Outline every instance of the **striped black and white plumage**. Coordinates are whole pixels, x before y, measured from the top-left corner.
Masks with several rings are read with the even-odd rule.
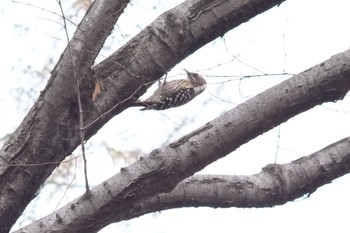
[[[201,93],[206,89],[207,84],[203,77],[199,74],[186,71],[187,73],[187,78],[165,82],[148,98],[144,101],[140,101],[133,106],[144,106],[143,110],[147,110],[151,109],[158,110],[163,110],[184,105]]]

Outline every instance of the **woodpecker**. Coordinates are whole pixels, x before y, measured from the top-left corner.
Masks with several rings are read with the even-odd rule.
[[[158,88],[150,97],[143,101],[135,101],[131,106],[143,106],[145,107],[139,110],[148,110],[152,109],[157,110],[163,110],[184,105],[201,93],[206,89],[207,84],[204,78],[200,75],[196,73],[188,72],[186,69],[187,77],[186,79],[173,80],[169,82],[165,81]]]

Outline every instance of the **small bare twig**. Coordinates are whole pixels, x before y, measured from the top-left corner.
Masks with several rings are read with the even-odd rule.
[[[277,141],[276,147],[275,160],[274,162],[276,165],[277,161],[278,155],[280,147],[280,143],[281,131],[281,125],[278,126]]]
[[[118,107],[126,102],[133,100],[135,100],[133,96],[134,96],[134,94],[138,92],[145,84],[141,85],[140,86],[137,90],[136,90],[127,98],[121,101],[116,104],[111,108],[105,112],[103,113],[94,120],[82,128],[84,130],[88,129],[90,127],[103,118]]]
[[[74,71],[74,76],[76,80],[77,94],[77,99],[79,111],[79,128],[80,132],[81,148],[84,164],[84,171],[85,179],[86,193],[90,192],[89,183],[88,185],[87,166],[87,158],[86,160],[84,141],[85,141],[84,128],[84,122],[82,104],[81,99],[80,86],[78,77],[77,72],[79,65],[75,64],[73,58],[72,53],[69,42],[69,37],[67,29],[66,20],[62,5],[61,0],[56,0],[59,5],[61,12],[65,31],[67,39],[68,47],[73,67],[77,67]]]
[[[75,157],[75,161],[74,174],[69,184],[66,188],[63,195],[62,196],[60,200],[57,204],[54,210],[55,212],[56,210],[59,206],[65,196],[69,189],[72,185],[74,180],[75,180],[77,167],[77,157]]]
[[[67,163],[81,156],[79,155],[73,158],[62,161],[52,162],[36,163],[22,163],[24,164],[20,163],[17,163],[13,164],[9,163],[5,164],[0,164],[0,166],[4,166],[8,167],[21,166],[23,167],[28,166],[43,166],[52,164],[56,164]]]
[[[10,0],[14,3],[21,4],[31,7],[36,8],[43,11],[50,13],[59,17],[64,17],[64,15],[62,15],[62,16],[57,13],[53,11],[51,11],[47,9],[43,8],[39,6],[33,5],[29,3],[19,1],[15,0]],[[72,21],[67,18],[64,18],[64,22],[67,21],[73,25],[77,27],[77,24],[76,24]],[[62,25],[65,29],[66,27]],[[61,10],[62,12],[62,9]]]

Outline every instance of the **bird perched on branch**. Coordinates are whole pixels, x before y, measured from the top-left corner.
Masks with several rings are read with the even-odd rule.
[[[183,79],[168,81],[170,82],[165,81],[158,88],[150,97],[145,100],[141,101],[136,101],[132,103],[132,106],[142,106],[145,107],[139,110],[148,110],[152,109],[157,110],[163,110],[184,105],[201,93],[206,89],[207,84],[204,78],[200,75],[196,73],[189,72],[185,70],[187,74],[187,78]]]

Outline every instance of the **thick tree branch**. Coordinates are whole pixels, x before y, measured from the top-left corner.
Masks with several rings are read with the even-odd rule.
[[[139,203],[130,211],[134,214],[130,218],[138,217],[144,214],[173,208],[206,206],[213,207],[271,207],[277,205],[281,205],[307,194],[309,195],[315,191],[320,187],[350,172],[350,138],[346,138],[308,156],[303,157],[288,164],[274,164],[266,166],[259,174],[246,176],[212,175],[196,175],[187,179],[182,182],[170,193],[164,193],[152,198]]]
[[[98,118],[101,114],[109,110],[119,102],[133,95],[137,89],[145,83],[156,80],[168,69],[200,47],[238,25],[284,1],[282,0],[256,0],[234,1],[188,0],[177,8],[163,15],[110,58],[94,69],[95,76],[91,74],[90,69],[95,58],[106,38],[110,33],[119,16],[129,1],[125,0],[109,0],[101,1],[97,0],[89,10],[54,69],[46,87],[21,124],[5,144],[0,152],[0,220],[0,231],[7,232],[27,205],[35,195],[40,186],[58,164],[77,147],[80,143],[76,86],[75,77],[79,78],[85,125]],[[87,140],[95,133],[115,114],[125,109],[124,105],[88,129],[85,135]],[[93,77],[101,79],[102,93],[93,104],[91,98],[95,82]],[[138,97],[143,90],[134,96]]]
[[[102,184],[92,189],[92,196],[79,198],[51,215],[39,221],[38,226],[48,230],[53,224],[59,231],[70,232],[95,232],[109,223],[131,218],[135,214],[131,210],[138,204],[161,193],[171,192],[181,181],[202,169],[207,165],[233,151],[243,144],[298,114],[324,102],[342,99],[350,89],[350,50],[332,57],[328,60],[271,88],[231,110],[193,132],[166,146],[155,150],[149,155],[144,157]],[[284,175],[283,171],[271,167],[264,170],[277,176]],[[325,182],[329,182],[329,177],[320,177],[317,187]],[[291,184],[285,183],[281,190],[288,192],[292,188]],[[278,190],[271,190],[271,195],[279,195]],[[25,232],[32,232],[29,225]],[[294,192],[295,197],[302,194],[298,192]],[[302,160],[294,162],[301,164]],[[266,204],[271,206],[271,201]],[[344,166],[348,166],[347,160]],[[61,221],[65,224],[57,224]],[[310,181],[306,180],[305,185]]]
[[[106,38],[110,33],[128,1],[105,0],[107,1],[96,1],[82,21],[54,69],[46,87],[21,124],[5,144],[0,152],[0,232],[8,232],[29,202],[34,198],[36,192],[58,164],[79,145],[79,111],[77,103],[76,76],[80,82],[83,110],[87,109],[92,104],[90,100],[94,82],[91,78],[91,67]]]
[[[92,134],[98,130],[105,122],[128,107],[127,103],[130,98],[137,99],[146,91],[147,87],[157,80],[180,61],[188,56],[204,45],[257,15],[283,2],[285,0],[213,0],[187,0],[176,7],[162,14],[154,21],[126,44],[108,58],[93,68],[97,78],[102,88],[102,92],[96,100],[95,105],[97,111],[96,115],[91,115],[89,122],[93,121],[103,113],[113,109],[109,114],[105,114],[98,123],[88,128],[88,135]]]

